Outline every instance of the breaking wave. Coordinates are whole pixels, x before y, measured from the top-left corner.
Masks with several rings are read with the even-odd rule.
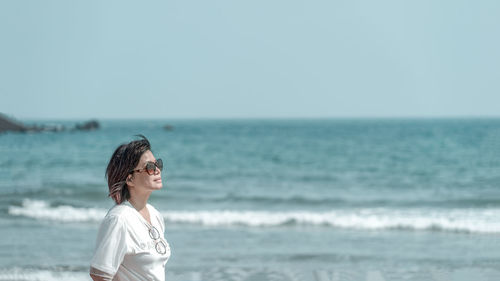
[[[439,209],[419,208],[405,209],[383,208],[359,208],[325,211],[270,211],[244,210],[178,211],[161,211],[167,223],[190,224],[209,226],[231,226],[264,227],[300,225],[305,226],[316,226],[368,230],[398,229],[444,231],[475,233],[500,233],[500,208]],[[9,215],[26,217],[36,219],[63,222],[99,222],[105,215],[107,210],[98,208],[82,208],[65,205],[57,206],[51,206],[48,202],[37,200],[25,199],[21,206],[9,206],[8,211]]]
[[[100,221],[105,215],[107,211],[103,209],[95,208],[80,208],[66,205],[54,206],[50,206],[50,204],[44,201],[38,200],[24,199],[21,206],[9,206],[8,211],[9,214],[15,216],[22,216],[36,219],[66,222],[77,222]]]
[[[81,281],[89,279],[87,272],[80,272],[59,270],[41,269],[33,269],[13,268],[8,269],[0,269],[0,281],[10,281],[14,280],[31,281],[55,281],[59,280],[76,281]]]

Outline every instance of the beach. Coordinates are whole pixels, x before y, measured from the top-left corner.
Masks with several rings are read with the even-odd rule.
[[[164,216],[166,225],[165,236],[173,251],[166,268],[166,280],[475,280],[500,280],[500,119],[298,119],[178,120],[100,120],[101,128],[88,132],[5,133],[0,135],[0,236],[0,280],[89,280],[88,271],[99,223],[114,202],[108,197],[104,172],[111,153],[121,143],[130,141],[135,134],[144,134],[151,142],[155,156],[164,160],[163,189],[152,194],[150,201]],[[52,124],[71,125],[74,121],[46,120]],[[165,123],[173,126],[165,130]]]

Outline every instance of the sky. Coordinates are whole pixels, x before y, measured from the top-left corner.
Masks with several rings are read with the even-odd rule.
[[[407,1],[337,0],[322,1],[268,0],[237,1],[233,0],[132,1],[2,0],[0,4],[0,112],[19,119],[154,118],[317,118],[428,117],[500,117],[500,1],[424,0]]]

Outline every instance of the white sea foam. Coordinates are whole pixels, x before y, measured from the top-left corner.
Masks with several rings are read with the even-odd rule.
[[[24,199],[22,205],[23,206],[9,206],[8,213],[15,216],[23,216],[37,219],[58,221],[67,222],[76,222],[99,221],[105,216],[107,210],[96,208],[80,208],[63,205],[55,207],[51,207],[47,202],[38,200]]]
[[[421,280],[423,276],[428,276],[430,280],[473,280],[477,281],[496,280],[500,280],[500,272],[497,268],[465,267],[454,269],[445,269],[434,266],[415,268],[409,268],[399,267],[395,268],[373,269],[346,268],[320,269],[284,268],[262,267],[226,267],[212,267],[208,269],[202,268],[191,268],[179,270],[169,268],[166,272],[166,280],[175,281],[182,281],[189,280],[193,281],[210,280],[237,280],[241,281],[262,280],[281,280],[285,281],[302,280],[365,280],[369,281],[376,280],[397,280],[393,278],[398,277],[405,280]],[[68,271],[37,269],[9,268],[7,269],[0,269],[0,281],[73,281],[90,280],[88,272],[78,271]]]
[[[57,281],[61,280],[74,281],[89,280],[89,276],[87,272],[58,271],[44,270],[27,269],[15,268],[9,269],[0,269],[0,281],[10,281],[14,280],[31,281]]]
[[[480,209],[437,209],[421,208],[401,209],[379,208],[366,208],[362,209],[351,209],[324,211],[242,211],[230,210],[208,211],[167,211],[161,212],[168,223],[180,223],[213,226],[227,226],[238,225],[252,227],[267,227],[289,225],[304,225],[373,230],[384,229],[426,230],[487,233],[500,233],[500,208]],[[96,208],[80,208],[69,206],[60,206],[52,207],[44,201],[25,199],[22,206],[10,206],[8,211],[11,216],[23,216],[38,219],[65,222],[83,222],[100,221],[104,216],[107,210]]]
[[[377,208],[377,209],[340,210],[324,212],[277,212],[255,211],[208,211],[186,212],[163,212],[165,220],[170,222],[199,224],[211,226],[227,225],[268,226],[275,226],[292,224],[303,225],[328,226],[341,228],[368,229],[374,230],[379,229],[435,230],[465,232],[500,233],[500,222],[498,218],[500,214],[500,209],[478,209],[430,210],[419,209],[403,210]]]

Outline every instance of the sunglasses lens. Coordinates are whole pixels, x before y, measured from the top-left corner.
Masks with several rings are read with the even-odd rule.
[[[147,173],[150,175],[154,174],[154,173],[156,169],[156,165],[152,162],[148,162],[146,166]]]
[[[151,238],[155,240],[158,239],[159,239],[160,236],[158,230],[154,227],[153,227],[149,230],[149,234]]]
[[[162,255],[166,253],[166,246],[164,242],[160,240],[160,241],[156,243],[155,247],[157,252]]]
[[[163,163],[162,159],[157,159],[156,164],[159,170],[162,171],[163,167]]]

